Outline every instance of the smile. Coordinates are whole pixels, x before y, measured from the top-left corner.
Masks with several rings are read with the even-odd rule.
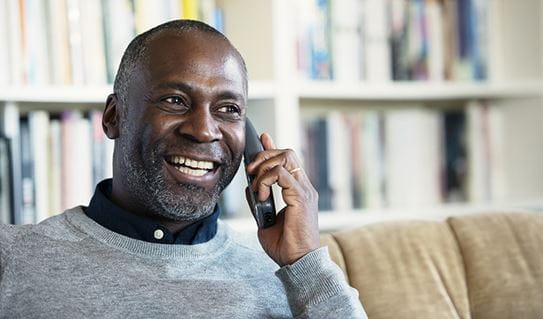
[[[194,159],[189,158],[182,156],[167,156],[166,161],[174,167],[180,172],[187,175],[199,177],[209,173],[213,171],[216,166],[213,162],[209,161],[201,161]]]

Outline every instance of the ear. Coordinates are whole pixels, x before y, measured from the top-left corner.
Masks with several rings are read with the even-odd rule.
[[[118,108],[118,100],[116,94],[112,93],[107,98],[105,107],[102,119],[102,125],[104,132],[108,138],[112,139],[116,139],[119,135],[119,116],[120,116]]]

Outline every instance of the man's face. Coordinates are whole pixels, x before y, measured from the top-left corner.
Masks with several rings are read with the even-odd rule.
[[[138,205],[148,211],[174,220],[195,221],[210,214],[222,191],[231,181],[239,166],[244,145],[244,121],[246,109],[246,93],[242,65],[232,49],[224,40],[209,34],[191,31],[180,34],[165,32],[155,37],[148,46],[147,58],[129,85],[127,103],[123,107],[119,140],[123,180],[130,184],[125,187],[133,193],[131,197],[141,201]]]

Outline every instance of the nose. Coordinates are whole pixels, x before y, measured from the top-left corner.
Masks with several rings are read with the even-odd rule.
[[[195,142],[202,143],[209,143],[220,140],[222,136],[218,121],[214,118],[207,108],[199,107],[192,110],[184,122],[179,128],[179,133],[185,137]]]

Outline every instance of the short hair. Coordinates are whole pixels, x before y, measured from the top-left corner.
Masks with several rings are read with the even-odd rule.
[[[196,31],[210,34],[226,41],[232,48],[242,64],[242,69],[244,73],[244,89],[247,94],[247,70],[245,62],[243,58],[239,52],[223,34],[214,28],[205,23],[194,20],[179,19],[166,22],[136,36],[129,44],[122,57],[115,79],[113,88],[114,92],[121,101],[122,104],[126,104],[127,100],[128,89],[133,72],[146,56],[147,51],[147,47],[151,40],[164,31],[173,31],[176,33],[181,33],[191,31]]]

